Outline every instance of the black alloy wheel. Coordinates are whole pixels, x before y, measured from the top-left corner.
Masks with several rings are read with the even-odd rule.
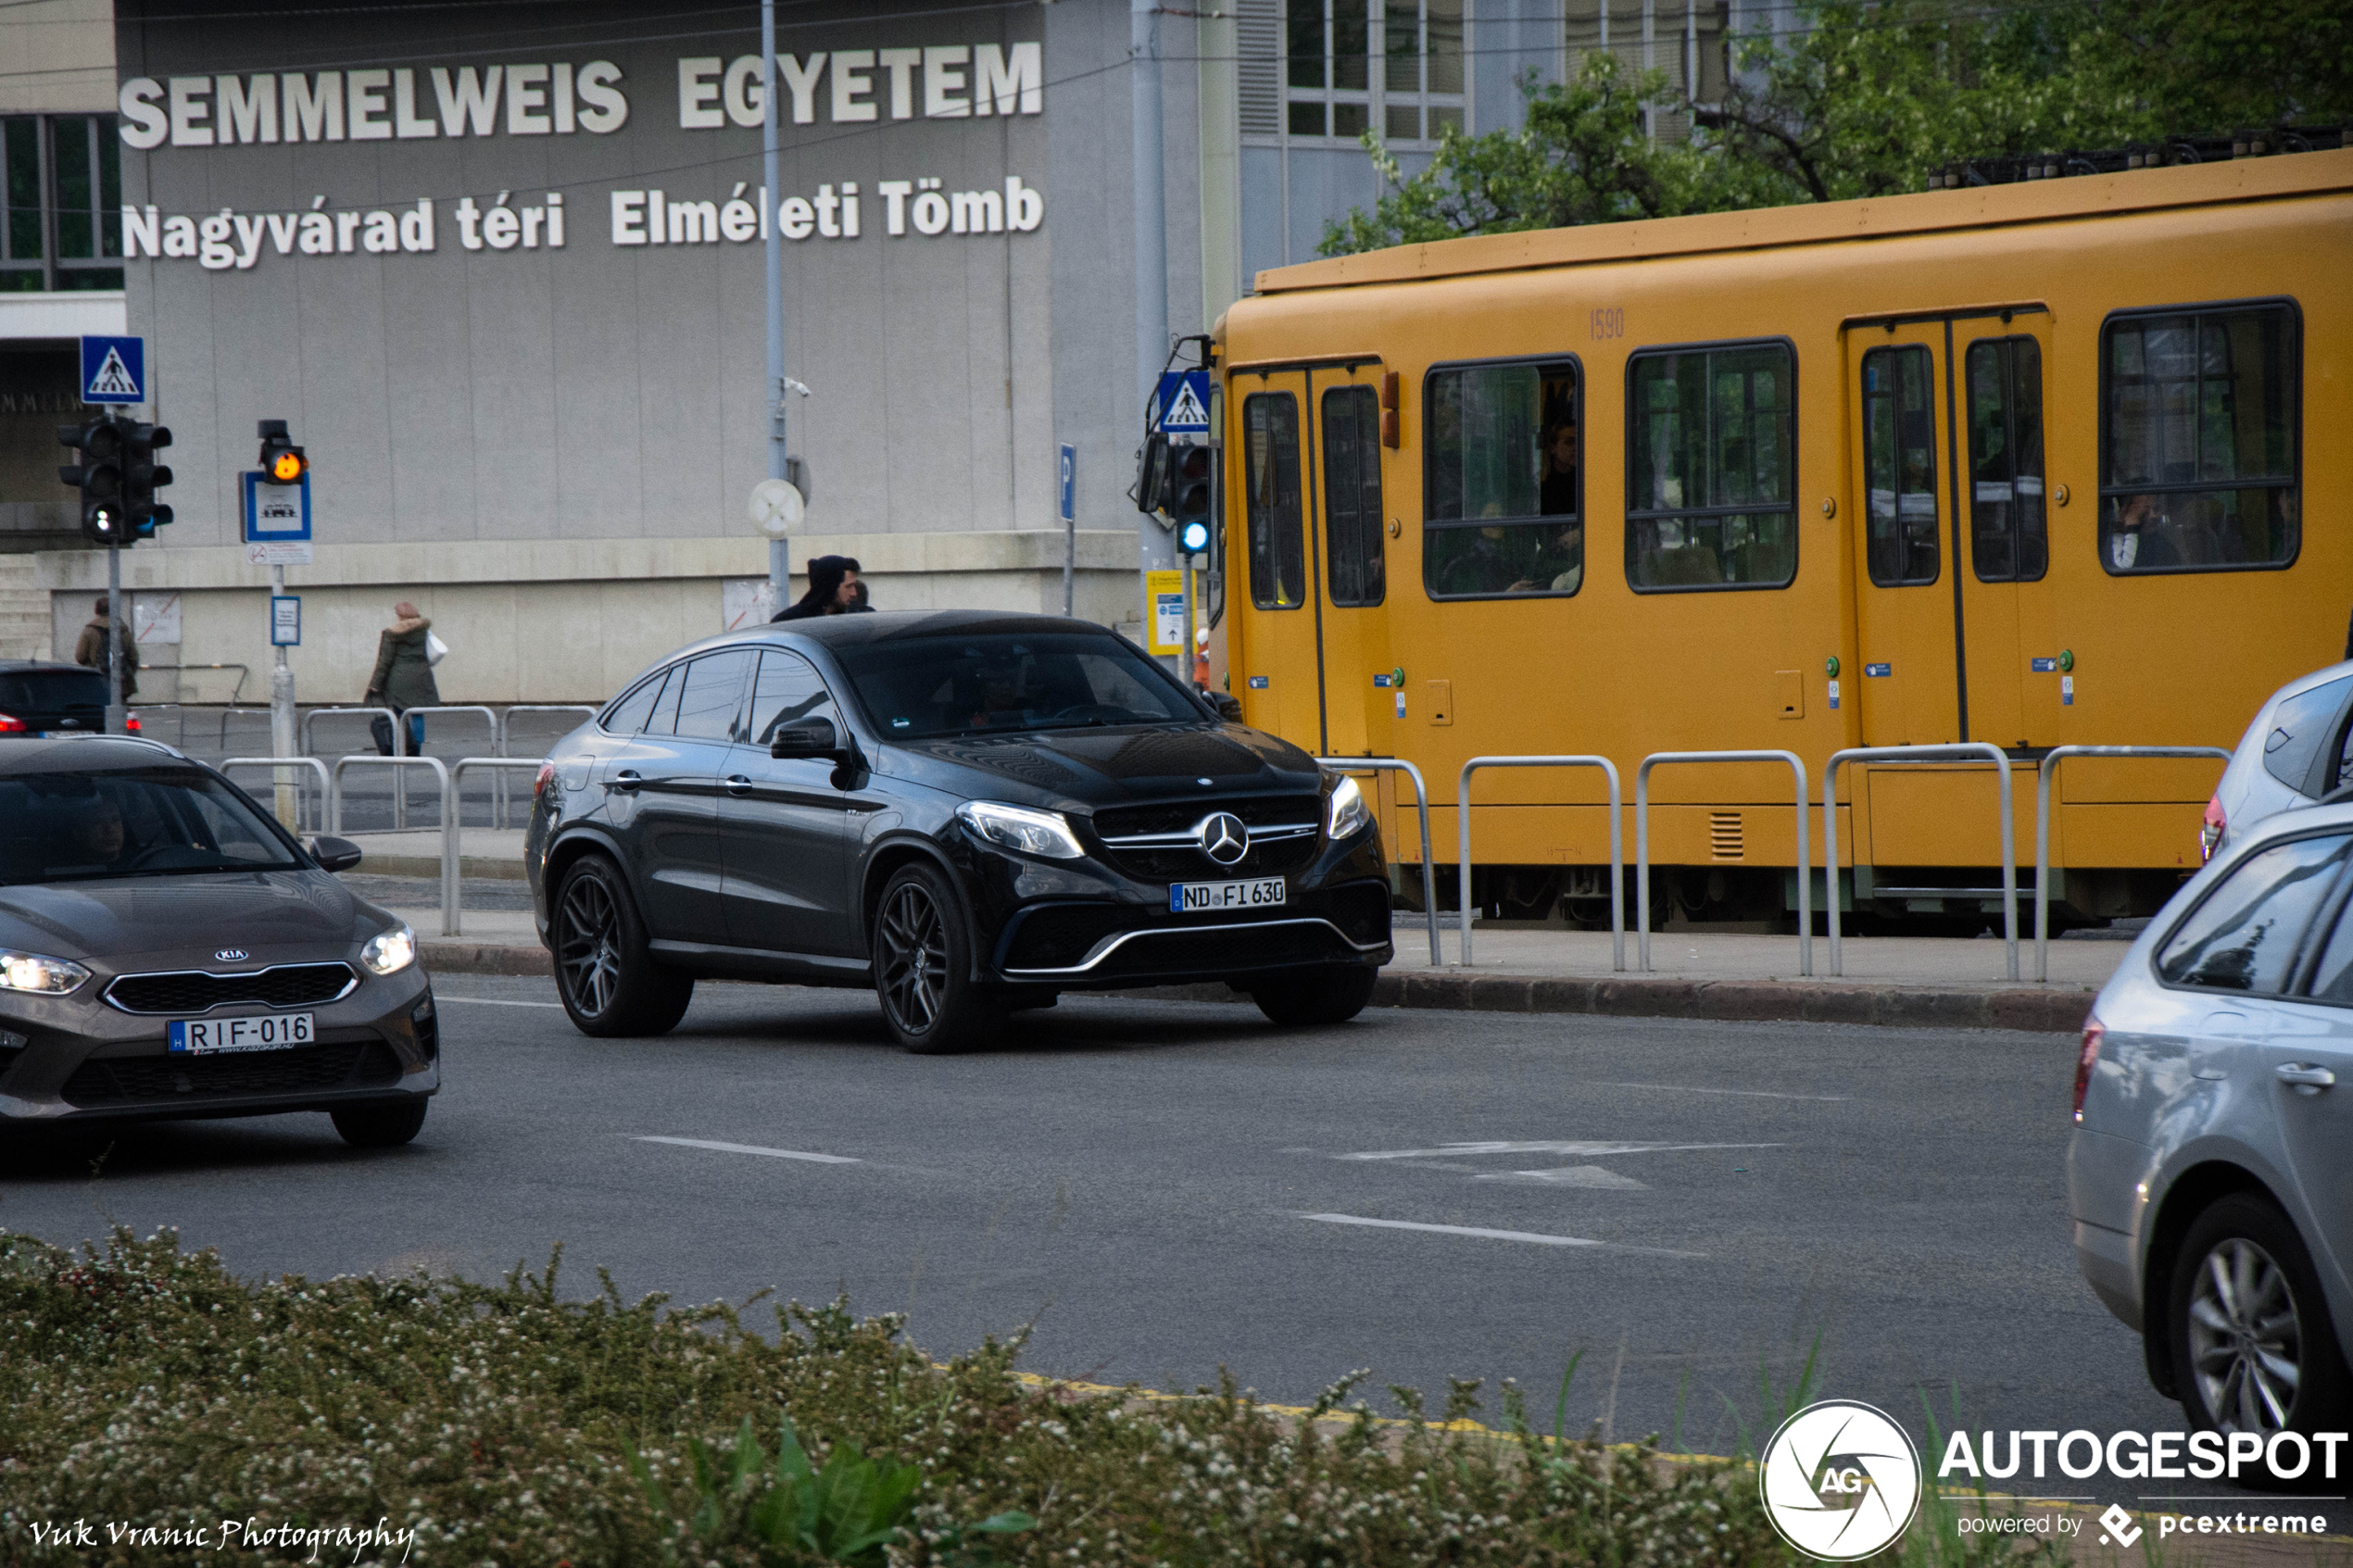
[[[942,873],[926,864],[917,863],[901,868],[887,884],[876,905],[872,947],[876,992],[893,1035],[909,1050],[920,1054],[944,1054],[985,1044],[1002,1020],[1002,1009],[979,994],[971,980],[972,946],[962,908]]]
[[[1322,967],[1292,971],[1251,984],[1251,995],[1262,1012],[1274,1023],[1288,1026],[1328,1025],[1347,1022],[1362,1010],[1370,1001],[1378,972],[1369,966],[1353,965]]]
[[[677,1025],[691,1000],[694,978],[661,964],[650,952],[646,933],[617,866],[601,855],[588,855],[573,864],[560,881],[554,903],[550,930],[560,997],[575,1027],[594,1037],[621,1037],[661,1035]]]
[[[2185,1236],[2172,1274],[2163,1331],[2170,1335],[2179,1398],[2194,1426],[2259,1435],[2341,1429],[2353,1411],[2353,1390],[2309,1254],[2288,1218],[2268,1199],[2246,1192],[2221,1198],[2197,1216]],[[2268,1470],[2250,1477],[2263,1486]]]
[[[408,1144],[417,1135],[425,1122],[429,1101],[420,1095],[406,1104],[356,1106],[331,1112],[333,1127],[346,1143],[360,1148],[390,1148]]]

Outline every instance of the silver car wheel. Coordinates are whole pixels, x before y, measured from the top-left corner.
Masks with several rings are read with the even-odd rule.
[[[620,916],[609,890],[594,876],[579,876],[566,888],[561,904],[558,939],[558,961],[575,1005],[588,1017],[601,1017],[612,1005],[619,976]]]
[[[879,919],[881,998],[899,1026],[909,1035],[923,1035],[936,1024],[949,977],[949,950],[943,918],[927,891],[918,883],[900,884]]]
[[[2265,1249],[2243,1236],[2227,1236],[2217,1243],[2198,1263],[2188,1307],[2187,1335],[2193,1373],[2205,1406],[2221,1430],[2268,1434],[2285,1426],[2302,1379],[2303,1337],[2288,1277]]]

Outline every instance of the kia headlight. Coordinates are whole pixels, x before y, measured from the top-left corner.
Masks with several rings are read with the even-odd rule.
[[[995,845],[1026,854],[1053,859],[1082,859],[1087,853],[1072,831],[1068,820],[1059,813],[991,802],[969,802],[957,807],[956,816],[976,835]]]
[[[91,972],[78,963],[54,957],[0,948],[0,988],[19,992],[60,996],[72,993],[90,978]]]
[[[417,960],[416,936],[412,927],[405,923],[381,933],[363,945],[359,956],[360,962],[371,973],[380,976],[391,975],[410,967]]]
[[[1343,775],[1338,777],[1327,804],[1327,836],[1335,840],[1350,836],[1373,825],[1373,815],[1353,778]]]

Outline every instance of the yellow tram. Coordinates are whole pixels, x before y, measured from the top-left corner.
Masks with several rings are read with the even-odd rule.
[[[2012,759],[2020,858],[2032,862],[2035,762],[2059,744],[2230,745],[2279,683],[2342,657],[2353,606],[2353,149],[1816,206],[1465,239],[1265,271],[1214,332],[1223,470],[1219,574],[1228,680],[1248,721],[1325,755],[1408,758],[1431,782],[1439,865],[1453,861],[1456,771],[1474,755],[1598,753],[1615,759],[1630,802],[1636,764],[1658,750],[1791,749],[1806,761],[1818,802],[1822,764],[1840,748],[1990,740]],[[1843,906],[1882,915],[1973,915],[1992,907],[2000,849],[1990,766],[1842,771],[1838,841]],[[2062,771],[2051,836],[2059,909],[2083,918],[2149,912],[2198,860],[2197,827],[2215,762],[2083,759]],[[1662,770],[1652,777],[1651,854],[1674,909],[1705,919],[1780,918],[1796,903],[1791,779],[1786,765],[1712,764]],[[1477,777],[1472,897],[1491,910],[1539,918],[1606,919],[1607,808],[1596,772],[1530,768]],[[1390,841],[1407,862],[1421,854],[1414,815],[1385,784]]]

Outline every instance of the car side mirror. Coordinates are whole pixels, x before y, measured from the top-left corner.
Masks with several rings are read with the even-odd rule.
[[[321,869],[332,872],[340,872],[351,870],[360,864],[364,854],[359,847],[346,838],[330,835],[320,835],[310,842],[309,850]]]
[[[771,757],[777,759],[837,759],[842,749],[835,727],[829,720],[819,718],[803,720],[778,729],[771,741]]]

